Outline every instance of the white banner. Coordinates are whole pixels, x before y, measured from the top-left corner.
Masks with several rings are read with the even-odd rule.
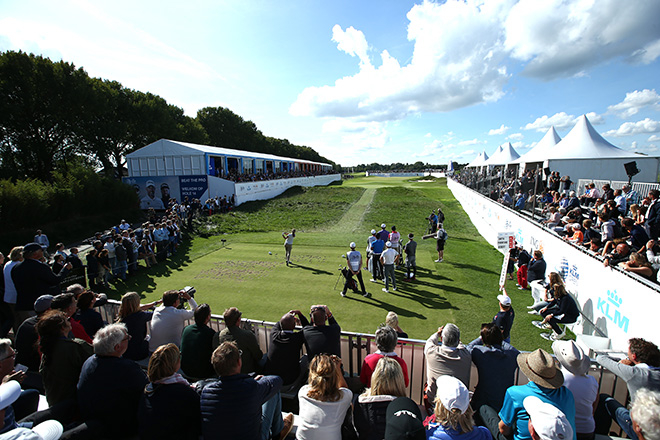
[[[281,179],[265,181],[245,182],[235,183],[236,205],[255,200],[264,200],[273,198],[281,194],[291,187],[298,186],[310,187],[313,186],[325,186],[337,180],[341,180],[341,175],[336,174],[327,175],[308,177],[302,177],[287,179]]]
[[[606,336],[612,340],[612,348],[627,351],[628,339],[635,337],[641,337],[660,345],[660,334],[653,324],[660,309],[660,292],[614,269],[604,267],[601,261],[568,244],[555,235],[545,230],[539,225],[472,190],[448,178],[448,186],[462,206],[479,232],[492,246],[497,248],[499,231],[514,231],[516,242],[528,251],[538,249],[542,250],[547,266],[546,276],[551,270],[560,273],[564,278],[567,288],[577,300],[582,313],[588,320],[583,319],[580,327],[576,326],[574,331],[589,335]],[[587,320],[594,324],[602,333],[595,330]]]

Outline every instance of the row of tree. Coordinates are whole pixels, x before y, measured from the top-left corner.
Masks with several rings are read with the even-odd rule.
[[[388,164],[370,163],[372,164],[362,164],[352,167],[344,167],[343,170],[353,172],[363,172],[367,171],[376,172],[421,172],[431,170],[447,169],[447,164],[438,165],[430,164],[419,161],[411,164],[396,163]],[[454,168],[459,165],[455,162],[454,162]]]
[[[160,96],[125,88],[119,82],[90,77],[83,69],[66,62],[54,62],[46,58],[20,52],[8,51],[0,55],[0,177],[15,180],[30,178],[52,182],[54,172],[66,173],[71,164],[83,161],[90,166],[103,169],[107,176],[121,177],[126,154],[162,138],[235,149],[267,153],[328,163],[332,163],[309,147],[293,145],[288,140],[265,137],[252,121],[245,120],[228,109],[220,107],[207,107],[198,111],[196,118],[187,117],[181,108],[169,104]]]

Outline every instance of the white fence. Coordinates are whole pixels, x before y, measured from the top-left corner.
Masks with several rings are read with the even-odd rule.
[[[620,189],[629,182],[625,181],[599,180],[579,179],[577,185],[576,192],[579,196],[584,194],[586,185],[593,182],[599,190],[605,184],[610,184],[612,189]],[[642,199],[645,197],[651,189],[660,189],[660,183],[632,182],[632,189],[636,191]]]
[[[609,338],[613,349],[627,351],[627,340],[632,337],[642,337],[660,345],[660,334],[653,324],[660,309],[660,293],[650,285],[644,284],[614,268],[605,268],[602,262],[565,242],[559,237],[527,218],[452,180],[448,180],[448,186],[482,236],[496,248],[498,233],[509,232],[513,233],[517,243],[527,249],[541,249],[547,264],[547,273],[554,271],[562,274],[568,289],[576,298],[585,318],[574,331],[588,335],[603,335]],[[595,332],[594,326],[600,330]]]
[[[246,182],[235,183],[235,199],[237,205],[250,201],[271,199],[281,194],[290,188],[297,186],[311,187],[314,186],[326,186],[333,182],[341,179],[341,174],[331,174],[318,176],[293,178],[289,179],[280,179],[264,181]]]

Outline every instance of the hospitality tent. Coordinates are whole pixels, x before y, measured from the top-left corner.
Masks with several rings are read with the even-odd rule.
[[[482,151],[473,161],[469,163],[466,167],[479,167],[483,165],[485,161],[487,161],[489,157],[488,156],[485,151]]]
[[[498,149],[485,163],[485,165],[494,166],[498,166],[507,165],[511,163],[520,157],[520,156],[515,150],[509,141],[505,144],[501,145]]]
[[[544,136],[538,144],[528,152],[521,156],[512,163],[520,163],[521,172],[543,166],[543,162],[548,158],[555,147],[561,140],[555,129],[552,125],[548,130]]]
[[[660,170],[660,158],[627,151],[613,145],[603,138],[593,127],[585,115],[581,115],[573,129],[556,146],[549,151],[549,155],[544,162],[544,168],[549,167],[551,171],[558,171],[563,176],[570,176],[571,180],[576,182],[580,179],[628,181],[628,177],[623,164],[635,161],[640,172],[634,179],[640,182],[657,182]]]

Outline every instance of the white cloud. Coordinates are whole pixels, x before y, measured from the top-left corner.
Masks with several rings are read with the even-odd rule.
[[[463,146],[476,145],[484,143],[484,142],[474,138],[474,139],[458,142],[458,146]]]
[[[657,106],[660,102],[660,97],[655,90],[644,89],[640,91],[636,90],[632,92],[626,93],[625,99],[619,103],[608,107],[609,112],[617,113],[622,118],[628,118],[638,113],[640,109],[649,106]]]
[[[573,127],[579,118],[574,115],[569,115],[564,112],[560,112],[550,116],[545,115],[536,119],[534,122],[526,124],[526,125],[520,129],[529,130],[535,130],[539,132],[545,132],[552,126],[559,130],[569,129]],[[589,121],[594,125],[599,125],[604,123],[604,118],[594,112],[591,112],[586,114]]]
[[[504,86],[510,77],[507,68],[513,59],[522,65],[524,74],[546,80],[573,75],[585,75],[588,68],[620,58],[637,63],[649,63],[660,57],[660,29],[656,24],[660,11],[660,3],[656,0],[636,0],[634,5],[622,6],[620,0],[548,0],[541,2],[537,0],[447,0],[442,3],[425,0],[408,11],[408,39],[414,43],[413,55],[408,63],[403,65],[386,50],[381,50],[379,65],[370,59],[367,38],[361,31],[349,27],[344,31],[338,24],[333,27],[333,39],[339,49],[359,59],[359,72],[336,80],[334,84],[304,89],[290,107],[290,114],[323,117],[349,117],[364,120],[394,120],[422,112],[444,112],[480,103],[498,101],[504,94]]]
[[[523,72],[530,76],[546,79],[582,73],[586,69],[614,58],[626,58],[630,63],[650,63],[660,55],[660,32],[657,26],[657,18],[660,14],[660,3],[656,0],[640,0],[629,6],[618,0],[548,0],[540,2],[536,0],[521,0],[512,6],[504,24],[506,35],[504,45],[514,58],[527,63]]]
[[[512,140],[522,140],[524,137],[525,136],[521,133],[513,133],[508,136],[507,135],[507,139]]]
[[[489,130],[488,135],[502,135],[506,133],[510,128],[511,127],[506,126],[503,124],[498,128]]]
[[[655,142],[660,141],[660,136],[656,135],[652,135],[646,140],[649,142]]]
[[[645,118],[644,120],[633,122],[624,122],[618,129],[606,131],[603,135],[605,137],[610,136],[617,137],[630,136],[640,134],[656,133],[660,131],[660,121],[654,121],[649,118]]]

